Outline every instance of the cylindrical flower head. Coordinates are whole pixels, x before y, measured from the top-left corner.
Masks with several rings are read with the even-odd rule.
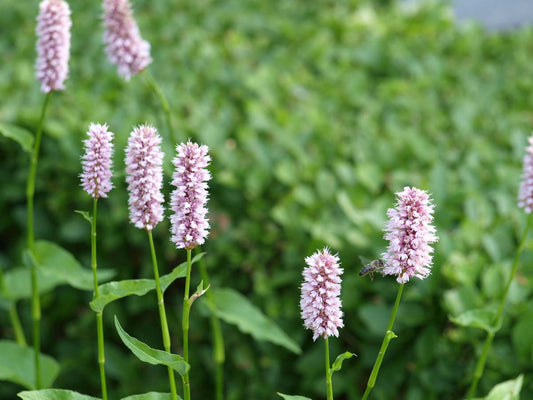
[[[70,47],[70,30],[71,26],[70,11],[68,4],[62,0],[43,0],[40,4],[40,9],[36,31],[38,37],[37,46],[36,76],[41,84],[41,92],[48,93],[54,90],[62,90],[65,88],[64,83],[68,76],[68,66]]]
[[[118,66],[118,73],[128,80],[134,75],[142,71],[150,64],[152,60],[150,56],[150,44],[141,37],[139,29],[134,19],[129,0],[104,0],[104,41],[110,62]]]
[[[522,180],[520,185],[519,194],[519,201],[518,203],[519,207],[524,208],[525,212],[529,214],[533,209],[533,137],[528,138],[529,145],[526,149],[526,153],[523,159],[523,167]]]
[[[208,234],[209,224],[206,217],[207,211],[205,205],[208,199],[207,182],[212,178],[207,168],[211,159],[208,153],[208,147],[204,145],[199,145],[190,141],[185,144],[181,144],[176,147],[177,155],[173,160],[175,168],[172,183],[176,188],[171,194],[171,206],[173,213],[171,217],[171,226],[172,240],[178,248],[184,248],[189,250],[199,245],[203,244]]]
[[[397,193],[398,201],[395,208],[390,208],[387,212],[389,220],[384,230],[386,232],[384,236],[390,242],[386,252],[382,255],[385,265],[383,272],[386,275],[397,275],[397,283],[406,283],[414,276],[423,279],[429,276],[432,263],[432,255],[433,249],[430,245],[438,240],[435,228],[432,224],[434,206],[430,201],[428,193],[416,188],[405,187],[402,192]]]
[[[161,192],[163,176],[162,166],[163,160],[163,153],[160,148],[161,139],[156,129],[150,126],[142,125],[135,128],[129,137],[126,152],[126,182],[128,182],[130,221],[138,228],[150,231],[163,219],[163,196]]]
[[[107,193],[111,190],[113,186],[111,181],[112,171],[111,172],[113,147],[112,141],[114,134],[109,131],[106,124],[103,125],[91,123],[87,133],[89,138],[84,141],[85,147],[85,153],[82,159],[83,171],[81,175],[81,181],[83,189],[89,193],[94,198],[107,197]]]
[[[325,248],[321,251],[317,251],[311,256],[305,259],[308,266],[304,269],[303,273],[304,281],[301,287],[301,298],[300,302],[301,312],[305,327],[313,331],[313,340],[315,340],[320,336],[324,338],[334,335],[338,336],[338,328],[343,327],[340,295],[341,287],[341,276],[344,270],[339,267],[339,258],[335,255],[331,255],[328,248]]]

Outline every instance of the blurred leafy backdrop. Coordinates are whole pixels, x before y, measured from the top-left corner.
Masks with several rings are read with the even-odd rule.
[[[498,301],[525,215],[515,207],[522,157],[533,120],[533,30],[526,28],[505,33],[488,32],[473,24],[458,26],[445,5],[427,4],[414,8],[386,5],[377,6],[368,1],[236,0],[132,1],[143,37],[151,43],[153,63],[149,68],[170,100],[180,141],[189,138],[210,145],[213,160],[210,207],[212,234],[204,248],[213,286],[235,288],[272,318],[305,350],[300,357],[270,343],[256,342],[230,325],[223,325],[227,349],[226,380],[227,399],[274,399],[277,391],[324,398],[322,348],[302,326],[298,306],[303,258],[325,244],[339,253],[345,272],[343,284],[344,327],[340,339],[332,341],[333,355],[346,350],[357,353],[333,379],[337,399],[357,399],[362,392],[382,338],[396,292],[394,279],[377,277],[373,282],[358,277],[359,255],[376,259],[386,246],[381,234],[387,208],[393,205],[394,193],[409,184],[432,192],[439,236],[431,278],[408,283],[395,330],[399,337],[391,343],[373,397],[377,400],[458,399],[465,393],[484,332],[452,325],[447,316]],[[36,192],[36,237],[61,243],[89,268],[89,227],[73,210],[90,208],[91,201],[78,185],[82,140],[90,122],[107,122],[116,136],[114,191],[99,204],[99,266],[115,269],[118,278],[152,277],[145,234],[129,224],[123,170],[124,146],[133,125],[146,122],[156,125],[167,138],[160,106],[142,75],[124,83],[107,61],[102,44],[101,2],[70,0],[73,22],[70,73],[66,91],[54,94],[46,121]],[[99,395],[94,316],[87,304],[92,294],[63,286],[43,296],[43,351],[61,361],[61,372],[54,386]],[[34,77],[36,1],[3,0],[0,4],[0,50],[3,61],[0,77],[0,121],[17,124],[34,132],[43,96]],[[533,324],[533,242],[528,242],[519,275],[513,287],[502,331],[497,336],[478,392],[485,395],[494,384],[527,373],[522,398],[532,398]],[[107,366],[111,397],[167,388],[165,367],[151,367],[137,361],[120,342],[112,322],[116,313],[131,334],[157,347],[161,340],[153,295],[112,303],[105,314]],[[29,157],[13,142],[0,136],[0,264],[6,270],[22,264],[25,227],[25,182]],[[213,369],[207,307],[193,309],[190,336],[193,365],[192,390],[195,399],[213,397]],[[166,221],[154,230],[163,274],[183,261],[184,254],[171,245]],[[178,338],[183,282],[178,281],[167,291],[166,299],[176,352],[180,352]],[[0,399],[13,399],[21,387],[1,382]],[[19,305],[28,340],[31,324],[28,300]],[[1,338],[13,338],[6,312],[0,314]],[[167,141],[167,164],[172,157]],[[196,270],[192,283],[201,280]]]

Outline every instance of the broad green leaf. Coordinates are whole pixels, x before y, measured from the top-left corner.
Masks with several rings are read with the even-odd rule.
[[[20,299],[31,297],[31,270],[26,267],[17,267],[4,272],[5,290],[0,291],[0,297],[9,301],[16,301]],[[37,276],[39,284],[39,292],[44,293],[48,292],[56,286],[62,283],[61,279],[54,275],[46,274],[38,268],[37,272]]]
[[[151,348],[151,347],[126,333],[121,326],[116,316],[115,317],[115,326],[123,342],[141,361],[154,365],[165,365],[170,367],[183,376],[190,368],[189,364],[185,362],[181,356],[164,351]]]
[[[450,320],[456,324],[462,326],[470,327],[474,327],[482,329],[488,332],[495,332],[499,330],[499,326],[494,327],[493,323],[495,319],[496,315],[496,310],[493,308],[486,308],[480,309],[468,310],[456,317],[450,316]]]
[[[87,269],[82,267],[80,263],[75,259],[73,255],[56,244],[51,242],[41,240],[35,243],[35,258],[38,265],[38,269],[43,272],[43,274],[51,276],[57,279],[58,284],[64,283],[81,290],[94,290],[93,275],[92,270]],[[106,280],[114,275],[114,271],[103,269],[98,269],[98,276],[99,280]]]
[[[31,153],[34,139],[32,134],[27,130],[16,125],[3,123],[0,123],[0,134],[19,143],[22,148],[27,152]]]
[[[100,399],[69,390],[57,389],[43,389],[45,390],[25,391],[18,393],[19,397],[24,400],[100,400]]]
[[[231,289],[212,289],[212,301],[206,301],[205,303],[214,314],[226,322],[235,325],[243,332],[249,334],[258,340],[263,340],[271,342],[284,347],[297,354],[301,353],[301,350],[297,344],[271,320],[267,317],[247,299],[239,293]]]
[[[291,395],[283,394],[279,392],[276,393],[281,397],[286,400],[310,400],[312,399],[303,396],[297,395]]]
[[[149,393],[134,395],[123,398],[120,400],[172,400],[172,395],[169,393],[167,393],[149,392]],[[181,400],[181,396],[177,396],[179,400]]]
[[[92,225],[93,220],[91,215],[87,211],[75,210],[74,212],[79,214],[87,221]]]
[[[12,341],[0,340],[0,380],[5,380],[16,383],[30,389],[34,389],[35,385],[34,352],[32,348],[20,345]],[[53,358],[46,355],[41,354],[41,385],[47,387],[51,386],[59,371],[59,365]]]
[[[493,387],[485,399],[486,400],[520,400],[520,392],[522,387],[523,381],[523,375],[519,375],[516,379],[507,381],[500,383]]]
[[[337,371],[341,370],[343,361],[350,358],[354,356],[356,356],[356,354],[349,352],[345,352],[337,356],[337,357],[333,364],[332,363],[331,372],[332,374]]]

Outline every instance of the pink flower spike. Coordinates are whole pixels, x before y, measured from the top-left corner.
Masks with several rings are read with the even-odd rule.
[[[413,277],[424,279],[429,276],[432,263],[432,255],[433,249],[430,244],[438,241],[435,228],[432,224],[434,206],[430,201],[428,193],[416,188],[405,187],[402,192],[397,193],[398,201],[395,208],[390,208],[387,212],[389,220],[384,230],[386,232],[384,238],[390,241],[386,252],[382,256],[385,263],[384,275],[397,275],[397,282],[402,284],[408,282]]]
[[[36,76],[41,84],[41,92],[48,93],[54,90],[61,90],[65,89],[64,82],[68,76],[68,66],[70,47],[70,30],[71,26],[70,11],[68,4],[62,0],[43,0],[40,4],[40,10],[37,20],[36,32],[38,37],[37,46]]]
[[[177,155],[172,161],[176,168],[173,176],[172,185],[176,187],[171,196],[171,206],[173,213],[171,217],[171,226],[172,240],[178,248],[184,248],[188,250],[204,243],[210,226],[206,217],[207,211],[205,206],[208,199],[207,182],[212,178],[207,168],[211,159],[208,153],[208,147],[204,145],[199,145],[190,141],[185,144],[181,144],[176,147]]]
[[[526,153],[523,159],[523,166],[522,179],[519,190],[519,197],[518,205],[520,208],[524,208],[525,211],[528,215],[533,209],[533,136],[528,139],[529,145],[526,149]]]
[[[114,134],[109,131],[106,124],[103,125],[91,123],[87,133],[89,138],[84,141],[85,149],[85,153],[82,159],[83,171],[81,175],[82,188],[89,193],[94,198],[107,197],[107,193],[111,190],[113,186],[111,181],[112,173],[111,169],[112,161],[113,146],[112,141]]]
[[[118,73],[128,81],[132,75],[135,75],[143,70],[150,64],[152,60],[150,56],[150,44],[141,37],[139,29],[134,19],[129,0],[104,0],[104,41],[110,63],[118,65]]]
[[[135,128],[129,137],[126,152],[126,182],[128,183],[130,220],[137,228],[151,231],[163,218],[163,196],[161,192],[163,177],[162,165],[163,161],[163,153],[160,148],[161,139],[154,127],[144,125]]]
[[[317,251],[311,256],[305,259],[308,266],[304,269],[303,273],[304,281],[301,286],[301,298],[300,302],[301,314],[306,328],[313,331],[313,340],[316,340],[319,336],[326,338],[333,335],[338,337],[338,328],[343,327],[340,295],[341,287],[341,276],[344,270],[339,267],[339,258],[335,255],[331,255],[328,248],[325,248],[321,251]]]

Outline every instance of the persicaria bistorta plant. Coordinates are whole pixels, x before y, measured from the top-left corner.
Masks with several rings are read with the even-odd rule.
[[[85,153],[83,157],[83,171],[81,175],[82,186],[85,191],[94,198],[105,198],[113,186],[111,181],[112,171],[111,171],[113,147],[112,141],[114,134],[108,130],[107,124],[97,124],[91,123],[87,133],[89,138],[84,141],[85,149]]]
[[[519,201],[518,203],[519,207],[524,209],[526,213],[530,214],[533,209],[533,136],[528,139],[530,145],[526,147],[526,153],[523,159],[523,167],[522,178],[519,190]]]

